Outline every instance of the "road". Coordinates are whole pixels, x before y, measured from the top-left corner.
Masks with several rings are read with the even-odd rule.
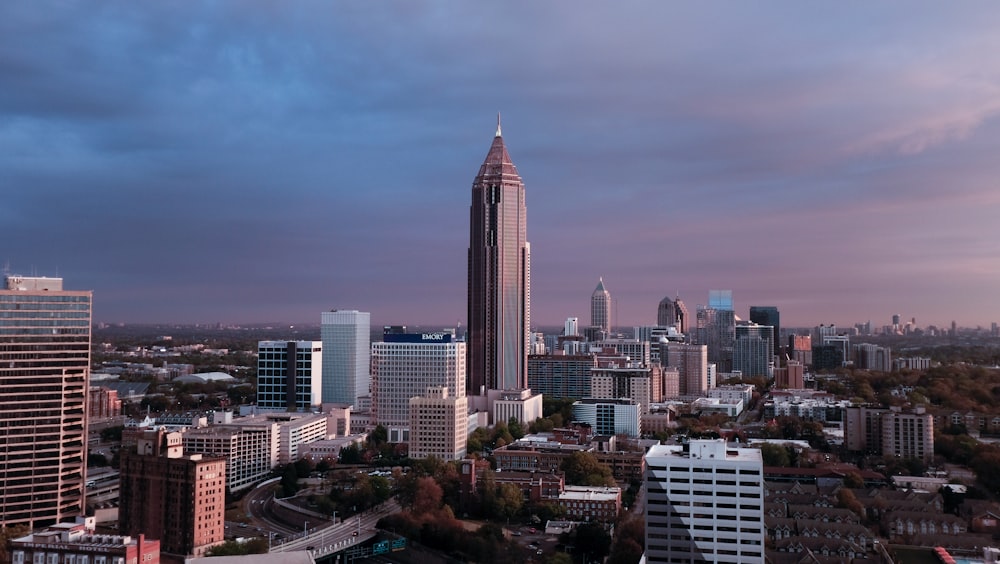
[[[355,544],[363,542],[377,535],[376,525],[379,520],[386,515],[400,511],[400,507],[394,499],[386,502],[368,511],[351,517],[346,520],[335,525],[324,523],[324,527],[310,529],[306,535],[299,533],[298,537],[273,545],[270,552],[281,552],[310,549],[317,556],[333,552],[337,552]]]
[[[275,479],[261,484],[243,497],[242,507],[250,522],[250,526],[266,535],[272,534],[287,537],[302,533],[302,529],[290,527],[276,520],[271,518],[270,506],[273,502],[273,486],[279,480]]]

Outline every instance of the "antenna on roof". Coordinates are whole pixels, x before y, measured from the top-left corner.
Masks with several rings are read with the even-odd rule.
[[[498,112],[497,117],[497,128],[496,132],[495,137],[501,137],[501,116],[500,112]]]

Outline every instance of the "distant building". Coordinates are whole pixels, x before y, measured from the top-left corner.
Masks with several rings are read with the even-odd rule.
[[[780,354],[780,314],[776,306],[751,306],[749,312],[749,322],[763,326],[769,326],[773,328],[772,337],[773,350],[772,354],[776,356]]]
[[[121,532],[133,536],[144,535],[160,540],[162,552],[182,556],[202,556],[211,547],[224,542],[226,474],[225,458],[219,457],[208,457],[198,454],[184,455],[181,433],[168,433],[162,429],[145,432],[134,451],[125,451],[121,457],[119,522]]]
[[[934,456],[934,418],[920,406],[911,411],[904,411],[897,408],[888,409],[863,407],[850,407],[845,410],[845,445],[849,451],[907,458],[916,458],[928,461]]]
[[[603,278],[600,278],[597,286],[591,296],[591,327],[597,328],[607,336],[611,334],[611,311],[612,307],[610,291],[607,291],[603,283]]]
[[[424,459],[432,456],[445,461],[460,460],[464,458],[467,452],[468,424],[468,400],[466,396],[450,397],[448,386],[428,387],[424,395],[411,398],[409,402],[410,429],[409,448],[409,457],[415,459]]]
[[[733,371],[733,350],[735,338],[735,317],[731,290],[710,290],[709,295],[709,303],[707,307],[699,306],[697,313],[697,326],[693,336],[693,343],[707,345],[708,362],[716,364],[719,372],[727,373]]]
[[[322,402],[346,404],[357,407],[358,397],[368,395],[370,390],[370,313],[353,310],[335,310],[321,313],[322,367]]]
[[[813,364],[812,353],[812,340],[810,335],[789,335],[789,357],[801,363],[805,366],[810,366]]]
[[[774,351],[773,327],[751,323],[736,325],[733,358],[733,370],[741,372],[744,377],[754,378],[758,377],[771,378],[773,365]]]
[[[93,418],[110,418],[119,417],[121,413],[122,402],[119,398],[116,390],[101,386],[91,386],[88,391],[89,400],[88,405],[88,417]]]
[[[550,354],[548,355],[531,355],[528,359],[528,383],[530,389],[550,399],[577,399],[591,396],[591,369],[596,366],[595,356],[588,354],[573,355],[567,354]]]
[[[855,368],[878,372],[891,372],[893,369],[891,350],[889,347],[883,347],[869,343],[862,343],[853,346]]]
[[[633,437],[638,437],[642,434],[641,421],[642,406],[633,399],[607,399],[585,398],[573,403],[572,407],[574,420],[590,425],[595,435],[616,435],[621,434]]]
[[[323,358],[321,341],[259,341],[258,346],[257,403],[258,409],[285,412],[303,412],[307,413],[319,410],[322,404],[322,362]]]
[[[796,360],[789,360],[785,367],[775,368],[775,385],[778,388],[795,389],[800,389],[804,388],[804,367],[802,363]]]
[[[693,440],[683,445],[653,445],[646,454],[645,488],[646,524],[645,559],[650,563],[687,562],[755,563],[763,564],[765,547],[763,463],[759,449],[729,447],[723,440]]]
[[[687,313],[686,308],[682,309],[683,305],[678,298],[676,302],[668,296],[663,298],[658,304],[657,315],[657,325],[665,327],[675,327],[681,333],[685,333],[687,329]],[[681,307],[677,307],[679,303]]]
[[[83,514],[88,437],[88,396],[90,365],[92,291],[64,291],[62,278],[6,276],[0,295],[0,446],[0,526],[23,524],[35,528],[67,520]]]
[[[640,414],[648,413],[651,403],[662,401],[662,389],[661,372],[658,366],[651,368],[634,366],[628,367],[600,366],[592,369],[590,397],[598,399],[607,399],[630,398],[640,405]]]
[[[385,332],[382,342],[372,343],[372,415],[376,423],[386,428],[389,442],[409,442],[410,420],[410,398],[424,394],[429,387],[447,387],[451,398],[466,396],[466,344],[455,340],[453,334],[448,332],[422,333],[399,333]]]
[[[700,345],[670,342],[666,346],[666,366],[677,369],[679,373],[679,396],[686,396],[702,395],[710,388],[708,372],[709,366],[707,345]],[[661,351],[661,360],[663,355]]]
[[[84,564],[88,562],[95,564],[160,564],[160,541],[147,539],[141,534],[136,537],[106,534],[95,534],[93,517],[85,519],[80,518],[75,522],[65,522],[54,525],[44,530],[10,540],[8,553],[12,564]]]

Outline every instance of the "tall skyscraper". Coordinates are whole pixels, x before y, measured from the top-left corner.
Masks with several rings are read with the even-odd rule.
[[[468,394],[482,395],[486,389],[511,390],[526,388],[527,359],[530,323],[530,246],[526,237],[526,212],[524,184],[505,147],[498,118],[497,130],[490,149],[472,185],[472,201],[470,209],[470,241],[468,255]]]
[[[310,412],[320,408],[322,403],[321,393],[322,387],[322,343],[318,341],[258,341],[257,405],[260,409],[290,412]]]
[[[773,355],[780,355],[781,351],[780,328],[780,314],[776,306],[751,306],[749,312],[749,320],[754,323],[773,327]]]
[[[604,287],[602,276],[591,297],[591,326],[599,329],[604,332],[604,338],[610,337],[611,327],[611,297],[610,292]]]
[[[88,438],[87,425],[87,402],[90,364],[92,291],[64,291],[62,278],[7,276],[0,292],[0,485],[0,526],[23,524],[35,528],[74,518],[84,514],[84,488]]]
[[[668,295],[660,301],[657,311],[657,325],[663,327],[675,327],[679,333],[686,333],[688,326],[688,313],[686,307],[680,299],[672,300]]]
[[[327,403],[335,403],[357,405],[357,398],[370,394],[370,313],[353,310],[335,310],[328,312],[323,312],[321,317],[322,363],[322,402]]]
[[[708,345],[708,362],[715,363],[719,372],[730,372],[732,368],[733,350],[735,338],[735,317],[731,290],[710,290],[708,307],[698,305],[697,316],[697,325],[693,340],[697,344]]]

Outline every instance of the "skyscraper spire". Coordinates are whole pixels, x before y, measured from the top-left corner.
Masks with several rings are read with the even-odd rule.
[[[526,213],[524,184],[505,147],[500,128],[499,112],[496,135],[472,185],[472,202],[470,208],[470,238],[468,262],[467,394],[480,396],[486,390],[514,390],[527,388],[527,353],[530,337],[530,245],[526,238]]]

